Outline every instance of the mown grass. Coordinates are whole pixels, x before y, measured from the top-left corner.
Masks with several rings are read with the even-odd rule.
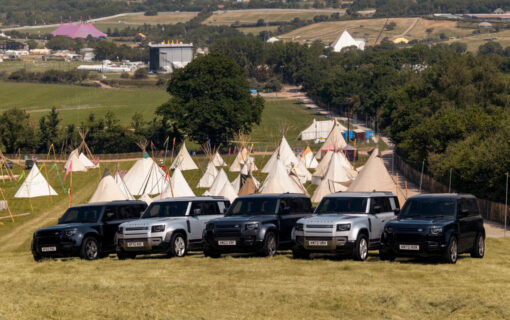
[[[283,11],[284,10],[273,10],[269,9],[265,10],[261,9],[262,10],[240,11],[238,12],[234,11],[230,11],[218,13],[215,13],[203,22],[203,24],[210,25],[230,25],[238,22],[241,24],[255,24],[259,19],[263,19],[265,22],[286,21],[290,21],[295,18],[299,18],[303,20],[311,19],[315,16],[320,15],[331,15],[331,13],[322,13],[311,11],[307,12],[301,11],[296,11],[291,9]]]
[[[118,24],[121,26],[125,24],[132,25],[155,24],[163,24],[161,25],[175,24],[181,22],[185,22],[190,20],[199,13],[185,12],[160,12],[155,16],[145,16],[144,13],[134,14],[99,21],[93,24],[99,26],[105,24]]]
[[[394,262],[381,262],[374,253],[364,263],[326,257],[309,260],[293,260],[287,252],[272,258],[245,257],[205,258],[199,253],[180,259],[152,258],[141,257],[134,260],[120,261],[113,257],[91,262],[78,259],[47,261],[35,263],[29,253],[2,255],[0,317],[12,319],[65,318],[94,319],[172,319],[176,318],[195,319],[377,319],[506,319],[510,313],[508,294],[510,274],[508,239],[488,239],[487,244],[487,256],[481,260],[462,256],[455,266],[419,260],[398,260]]]

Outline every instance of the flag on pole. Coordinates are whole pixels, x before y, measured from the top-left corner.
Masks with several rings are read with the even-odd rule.
[[[18,179],[17,182],[20,182],[25,175],[25,171],[24,170]]]
[[[70,171],[71,173],[72,167],[72,161],[71,161],[67,169],[66,170],[64,177],[64,182],[66,178],[69,173]]]
[[[99,155],[94,162],[94,165],[97,165],[97,162],[98,164],[100,160]]]

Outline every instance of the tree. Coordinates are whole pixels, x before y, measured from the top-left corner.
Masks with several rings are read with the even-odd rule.
[[[156,114],[167,119],[169,126],[173,126],[179,131],[200,143],[204,143],[209,140],[214,147],[223,144],[227,144],[238,133],[250,133],[253,124],[259,124],[264,106],[264,100],[260,97],[252,97],[249,92],[249,87],[245,71],[231,58],[219,53],[214,53],[195,59],[184,68],[175,71],[168,85],[167,91],[172,96],[168,102],[157,109]]]
[[[42,116],[39,121],[39,151],[43,152],[47,152],[51,144],[57,144],[59,139],[59,130],[58,126],[61,121],[59,117],[55,107],[53,107],[48,115]]]
[[[486,55],[495,54],[502,55],[504,52],[503,48],[499,42],[491,41],[479,46],[479,51],[478,49],[479,54]]]
[[[34,40],[30,39],[32,40],[28,40],[27,43],[29,47],[30,50],[37,49],[39,46],[38,42]]]
[[[0,140],[4,147],[6,152],[13,153],[20,149],[31,152],[35,150],[37,142],[35,136],[35,129],[33,124],[30,119],[30,115],[23,110],[15,109],[10,109],[0,114]]]
[[[144,79],[148,78],[148,73],[146,69],[144,68],[139,68],[134,72],[133,77],[135,79]]]

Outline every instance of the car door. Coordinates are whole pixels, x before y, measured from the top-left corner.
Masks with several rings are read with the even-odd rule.
[[[187,221],[188,227],[189,236],[189,240],[192,241],[202,239],[202,234],[205,227],[205,222],[203,222],[203,201],[192,201],[191,207]]]
[[[469,248],[470,230],[470,226],[469,207],[466,199],[459,199],[457,203],[457,212],[458,234],[458,248],[459,254]]]
[[[306,215],[306,208],[304,208],[305,205],[301,198],[285,198],[280,200],[279,214],[280,224],[280,228],[279,241],[282,243],[287,243],[291,241],[291,236],[292,230],[299,219]],[[312,210],[309,207],[308,210]]]
[[[478,231],[480,222],[480,218],[478,206],[477,202],[475,198],[465,198],[464,201],[468,211],[468,215],[466,218],[466,236],[465,234],[466,245],[465,250],[470,250],[473,248]]]
[[[385,223],[386,225],[387,213],[385,211],[389,205],[388,198],[382,197],[372,197],[370,203],[370,212],[369,216],[370,224],[370,243],[379,243],[380,237],[384,228]]]
[[[119,225],[120,225],[121,221],[119,221],[118,212],[118,206],[110,205],[106,205],[105,208],[102,219],[102,242],[101,246],[103,251],[108,252],[114,250],[114,239]]]

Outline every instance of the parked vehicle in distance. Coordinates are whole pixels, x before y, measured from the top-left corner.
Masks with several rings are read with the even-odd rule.
[[[37,159],[25,159],[25,169],[28,170],[32,169],[32,168],[35,163],[36,165]]]
[[[382,260],[392,260],[399,256],[420,256],[424,257],[433,256],[442,257],[446,263],[456,263],[459,254],[470,252],[473,258],[483,258],[485,250],[485,231],[482,217],[479,211],[476,198],[472,195],[462,194],[425,194],[411,197],[407,200],[400,213],[397,220],[387,223],[381,241],[380,256]]]
[[[263,256],[273,256],[279,249],[290,248],[292,244],[291,233],[298,219],[312,215],[312,205],[309,197],[303,194],[256,194],[239,197],[235,200],[223,218],[210,221],[207,225],[204,234],[205,246],[204,255],[215,258],[220,257],[222,253],[257,253]]]
[[[10,160],[7,159],[3,162],[2,167],[2,168],[7,169],[12,169],[13,167],[13,162]]]
[[[59,220],[57,225],[44,228],[38,230],[34,233],[31,248],[34,260],[38,261],[45,257],[54,257],[79,256],[84,259],[91,260],[106,256],[115,252],[115,244],[114,239],[118,226],[122,223],[131,220],[138,219],[148,205],[142,201],[114,201],[110,202],[96,203],[80,205],[69,208]]]
[[[230,205],[230,201],[224,197],[210,196],[202,196],[200,197],[174,198],[152,202],[139,220],[124,223],[119,226],[117,237],[117,254],[119,259],[135,258],[137,254],[158,253],[166,253],[170,256],[181,257],[185,256],[188,250],[203,250],[203,244],[202,236],[206,225],[210,220],[222,217]]]
[[[364,261],[368,256],[369,249],[378,248],[385,223],[395,218],[400,208],[397,196],[390,192],[342,192],[325,196],[318,205],[312,217],[298,220],[293,236],[295,244],[292,250],[294,258],[309,258],[311,253],[333,253],[352,256],[355,260]]]

